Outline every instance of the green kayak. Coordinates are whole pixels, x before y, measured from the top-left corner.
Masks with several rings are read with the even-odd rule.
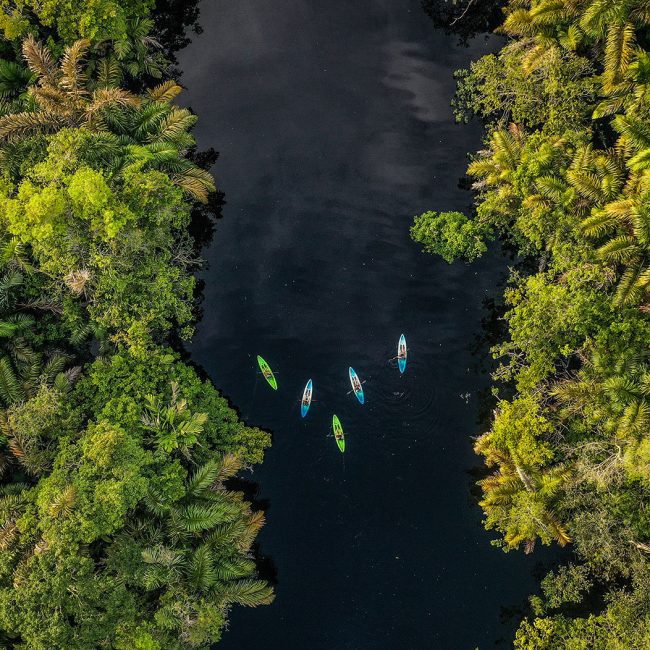
[[[277,390],[277,382],[272,370],[266,361],[262,357],[258,355],[257,360],[260,368],[265,378],[271,387],[275,390]]]
[[[335,415],[333,415],[332,424],[334,435],[338,446],[341,452],[345,452],[345,441],[343,429],[338,417]]]

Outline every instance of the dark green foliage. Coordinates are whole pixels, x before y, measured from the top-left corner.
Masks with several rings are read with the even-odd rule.
[[[458,0],[454,1],[442,0],[421,0],[422,7],[431,18],[435,27],[442,27],[446,33],[457,35],[461,44],[468,45],[469,40],[479,34],[491,32],[499,25],[503,18],[502,7],[505,2],[498,0]]]

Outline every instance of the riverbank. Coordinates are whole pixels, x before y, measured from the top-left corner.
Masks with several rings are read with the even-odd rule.
[[[269,583],[259,578],[249,551],[265,517],[227,483],[242,467],[260,463],[271,436],[259,429],[246,426],[209,381],[201,378],[173,347],[192,336],[196,310],[197,242],[189,235],[193,212],[205,215],[218,203],[214,181],[206,168],[215,156],[196,154],[191,132],[197,117],[174,101],[182,89],[173,79],[170,57],[180,38],[178,27],[192,20],[191,6],[173,7],[174,29],[157,13],[155,25],[149,2],[86,4],[74,8],[56,1],[19,6],[3,13],[0,72],[3,100],[0,115],[0,241],[2,245],[0,384],[1,531],[0,536],[0,635],[5,645],[35,648],[203,648],[219,639],[230,606],[270,604],[274,595]],[[154,35],[169,36],[167,43],[157,43]]]
[[[489,241],[499,236],[515,249],[526,263],[513,271],[504,297],[507,338],[492,350],[500,365],[493,375],[496,401],[492,427],[475,444],[492,473],[480,482],[486,528],[499,531],[503,550],[521,549],[531,554],[539,543],[573,547],[573,561],[544,577],[541,595],[531,598],[532,615],[520,625],[515,644],[517,648],[615,647],[642,648],[650,643],[648,518],[650,421],[648,343],[650,330],[647,193],[650,112],[645,91],[649,56],[644,41],[649,19],[636,3],[557,5],[536,1],[509,4],[501,31],[510,38],[498,53],[481,58],[460,74],[456,106],[460,118],[477,114],[489,126],[485,147],[474,155],[468,169],[475,193],[475,207],[467,212],[427,212],[416,218],[411,235],[427,249],[449,261],[478,259]]]

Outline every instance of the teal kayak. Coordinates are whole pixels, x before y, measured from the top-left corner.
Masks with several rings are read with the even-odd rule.
[[[352,388],[359,402],[363,405],[365,400],[364,393],[360,380],[355,370],[351,367],[349,367],[349,376]]]
[[[313,388],[312,380],[309,379],[305,387],[301,403],[301,416],[304,418],[309,410],[312,398]]]
[[[407,348],[405,336],[404,334],[401,334],[398,344],[398,356],[397,354],[399,370],[402,375],[406,369],[407,359]]]

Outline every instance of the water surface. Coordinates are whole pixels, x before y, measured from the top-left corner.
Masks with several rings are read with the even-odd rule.
[[[469,469],[477,465],[470,436],[479,433],[477,392],[489,384],[469,352],[485,312],[482,303],[503,276],[507,262],[494,252],[476,265],[449,264],[420,252],[407,233],[413,215],[428,209],[466,209],[471,197],[457,187],[466,165],[466,152],[480,148],[480,128],[454,125],[449,103],[454,89],[453,72],[496,45],[478,38],[467,48],[457,47],[454,37],[435,31],[416,0],[213,0],[201,6],[204,33],[180,56],[186,101],[200,116],[197,134],[200,147],[214,146],[222,154],[214,172],[228,201],[207,258],[204,316],[190,352],[250,423],[273,430],[275,443],[253,478],[260,485],[259,499],[268,502],[267,525],[260,536],[261,550],[277,567],[277,597],[274,605],[256,610],[234,609],[222,648],[354,649],[359,648],[485,648],[511,639],[512,627],[500,621],[501,608],[519,605],[536,586],[532,574],[537,559],[496,550],[481,525],[481,512],[471,499]],[[392,359],[401,331],[411,346],[408,370],[401,378]],[[262,354],[278,373],[279,391],[271,391],[257,372],[255,355]],[[366,405],[362,407],[349,392],[347,366],[353,365],[365,383]],[[339,416],[348,435],[344,457],[328,434],[333,412]],[[314,404],[305,422],[300,420],[299,397],[309,377],[314,381]]]

